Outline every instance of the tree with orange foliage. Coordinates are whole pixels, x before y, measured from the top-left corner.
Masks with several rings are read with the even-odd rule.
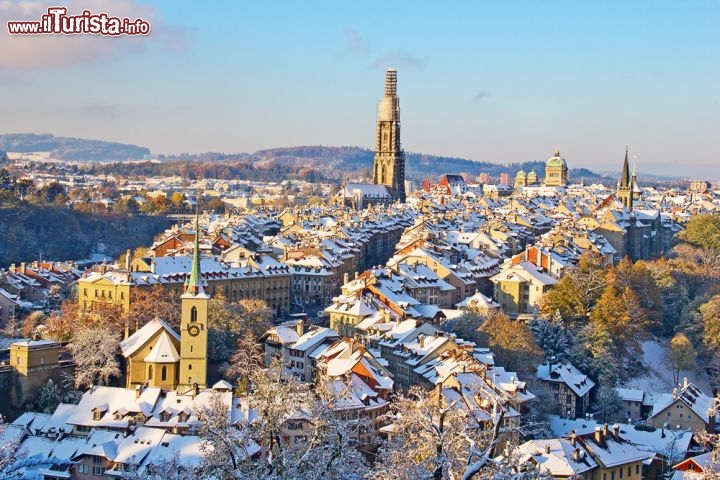
[[[181,312],[181,304],[180,299],[170,294],[164,290],[162,286],[158,285],[148,288],[132,288],[130,296],[130,308],[126,315],[128,324],[131,331],[135,331],[143,326],[155,318],[161,319],[168,323],[173,329],[179,331]]]

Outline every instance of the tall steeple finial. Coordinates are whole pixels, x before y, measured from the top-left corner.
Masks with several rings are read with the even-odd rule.
[[[628,148],[626,145],[626,150],[623,167],[622,174],[620,180],[620,186],[625,187],[629,187],[631,184],[631,178],[629,169],[628,154]]]
[[[627,209],[632,212],[633,208],[633,187],[634,179],[630,175],[628,156],[628,148],[626,145],[626,150],[621,177],[618,182],[617,191],[618,198]]]
[[[202,278],[200,266],[199,237],[200,233],[199,222],[199,196],[198,198],[196,206],[195,230],[194,247],[192,265],[190,275],[187,280],[185,285],[187,294],[197,295],[204,292],[205,283]]]

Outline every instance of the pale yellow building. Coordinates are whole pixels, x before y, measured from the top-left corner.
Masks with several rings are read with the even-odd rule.
[[[556,150],[553,157],[549,158],[546,162],[545,173],[545,178],[544,182],[545,186],[566,186],[568,182],[568,167],[565,159],[560,156],[560,151]]]

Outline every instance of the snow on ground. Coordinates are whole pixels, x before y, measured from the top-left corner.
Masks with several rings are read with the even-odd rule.
[[[655,395],[663,393],[671,393],[674,388],[672,371],[665,359],[665,352],[667,348],[667,342],[658,340],[642,341],[643,357],[643,362],[648,371],[645,376],[629,379],[621,382],[623,387],[630,388],[635,388],[643,390],[646,394]],[[697,370],[685,371],[681,371],[680,378],[681,383],[685,377],[705,394],[712,395],[712,390],[704,369],[698,368]]]

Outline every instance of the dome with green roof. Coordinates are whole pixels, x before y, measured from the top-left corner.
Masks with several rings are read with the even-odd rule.
[[[563,167],[567,168],[567,165],[565,159],[560,156],[560,151],[556,150],[553,157],[549,158],[546,162],[546,167]]]
[[[515,177],[516,178],[525,178],[526,176],[526,174],[524,170],[519,170],[521,171],[518,171]]]

